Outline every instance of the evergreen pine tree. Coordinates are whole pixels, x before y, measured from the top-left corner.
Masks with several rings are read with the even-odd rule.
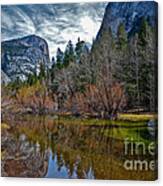
[[[127,31],[126,33],[125,27],[123,23],[120,23],[118,27],[117,36],[117,45],[118,49],[122,50],[127,47],[128,40],[127,35]]]
[[[83,52],[84,48],[85,42],[80,40],[80,38],[78,38],[78,42],[76,44],[75,50],[77,61],[77,62],[81,62],[81,55],[84,51]]]
[[[63,62],[64,54],[60,48],[57,49],[56,60],[56,67],[60,69],[63,67]]]
[[[70,40],[67,45],[66,48],[64,55],[64,58],[63,63],[64,67],[67,67],[70,63],[74,63],[75,61],[75,57],[74,48],[71,40]]]
[[[142,18],[142,22],[139,34],[138,33],[139,38],[138,43],[139,56],[138,56],[140,61],[139,65],[140,77],[139,75],[140,84],[139,88],[140,96],[140,100],[142,104],[147,106],[149,111],[155,111],[157,106],[157,100],[155,99],[157,96],[157,84],[156,79],[157,79],[156,75],[157,63],[157,58],[156,54],[157,46],[153,44],[156,43],[156,31],[152,29],[152,27],[148,24],[147,20],[143,19]]]

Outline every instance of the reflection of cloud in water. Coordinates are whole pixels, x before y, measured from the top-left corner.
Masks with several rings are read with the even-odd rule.
[[[123,164],[127,157],[124,154],[124,138],[132,136],[136,140],[146,136],[148,133],[147,126],[143,124],[137,123],[127,122],[126,123],[118,121],[114,125],[107,120],[96,120],[92,119],[88,120],[84,120],[79,118],[58,118],[51,116],[44,117],[36,116],[24,116],[13,120],[12,121],[12,126],[14,126],[14,130],[10,130],[6,135],[3,131],[2,142],[2,147],[6,149],[10,156],[13,155],[13,161],[8,163],[6,158],[2,163],[3,165],[7,162],[7,173],[9,176],[10,171],[13,170],[13,165],[15,169],[21,164],[15,164],[15,154],[20,154],[19,158],[24,158],[22,163],[25,163],[24,172],[17,172],[17,176],[29,176],[27,177],[35,176],[39,177],[39,176],[55,178],[68,178],[111,179],[134,179],[141,180],[139,179],[147,180],[155,178],[155,171],[139,171],[141,172],[125,171]],[[138,155],[138,157],[134,156],[133,158],[144,158],[149,159],[149,155],[145,156]],[[17,137],[13,141],[13,136]],[[9,157],[5,154],[5,158]],[[42,173],[39,175],[34,173]]]
[[[48,169],[47,173],[45,177],[48,178],[72,178],[76,179],[79,178],[77,172],[78,172],[77,167],[80,162],[76,161],[73,165],[74,165],[73,167],[73,171],[71,172],[70,168],[66,167],[64,160],[61,155],[60,159],[58,158],[57,153],[55,154],[54,155],[51,151],[50,153],[48,165]],[[91,167],[90,166],[88,173],[84,172],[84,178],[87,179],[94,179],[94,177],[93,172]]]

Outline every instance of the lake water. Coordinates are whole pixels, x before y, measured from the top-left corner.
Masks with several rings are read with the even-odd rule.
[[[5,155],[2,159],[3,176],[37,177],[56,178],[68,178],[91,179],[130,179],[153,180],[156,176],[156,172],[151,170],[126,170],[124,167],[124,163],[126,159],[133,160],[147,160],[150,162],[154,157],[147,153],[145,155],[141,153],[138,155],[125,154],[124,140],[127,138],[136,141],[140,141],[147,145],[154,140],[150,135],[146,123],[111,122],[106,120],[88,119],[83,120],[76,118],[59,118],[50,116],[40,117],[27,116],[15,119],[12,121],[6,121],[6,123],[12,122],[12,126],[10,129],[2,131],[2,150]],[[130,151],[130,145],[129,147],[129,153]]]

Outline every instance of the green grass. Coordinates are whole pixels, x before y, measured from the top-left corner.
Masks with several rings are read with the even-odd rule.
[[[155,117],[150,115],[144,117],[144,115],[132,115],[122,114],[120,115],[119,115],[117,120],[100,119],[96,118],[79,118],[71,116],[60,116],[58,117],[49,115],[44,117],[42,116],[34,116],[30,115],[24,118],[25,120],[30,122],[31,121],[35,120],[35,122],[40,122],[42,121],[47,122],[51,121],[54,124],[71,125],[76,125],[95,126],[106,126],[129,127],[134,127],[132,128],[139,127],[146,127],[147,125],[147,121]]]
[[[148,143],[152,140],[150,135],[149,134],[147,126],[147,122],[151,119],[156,118],[156,116],[152,115],[146,115],[126,114],[120,114],[118,120],[111,121],[107,119],[100,119],[90,118],[84,119],[71,116],[63,117],[57,117],[49,116],[51,115],[45,117],[35,116],[36,117],[31,116],[25,117],[25,121],[30,123],[32,122],[39,123],[40,126],[42,124],[40,123],[45,123],[45,126],[51,126],[51,127],[56,125],[71,126],[75,126],[73,127],[79,126],[98,127],[97,129],[105,136],[113,138],[119,140],[123,140],[126,138],[132,139],[135,141],[142,141],[146,143]],[[39,138],[35,141],[42,141],[42,140],[35,130],[31,131],[28,131],[28,128],[23,130],[25,131],[23,132],[30,134],[30,138]]]
[[[111,120],[113,121],[106,119],[97,119],[93,118],[85,119],[73,117],[59,117],[58,119],[54,119],[54,124],[55,122],[58,123],[68,125],[77,125],[94,126],[107,126],[128,127],[128,126],[131,127],[131,126],[136,127],[140,127],[145,126],[143,127],[147,126],[147,123],[144,121],[138,121],[136,122],[124,120]]]
[[[141,121],[148,121],[152,119],[152,120],[156,120],[157,119],[157,115],[155,114],[118,114],[118,120],[125,121],[134,121],[132,122]]]

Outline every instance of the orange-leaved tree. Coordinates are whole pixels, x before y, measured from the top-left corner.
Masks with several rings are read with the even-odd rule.
[[[125,106],[126,102],[125,94],[124,93],[123,86],[119,83],[115,83],[110,86],[105,86],[104,84],[98,85],[100,86],[94,85],[87,85],[84,92],[82,93],[76,93],[75,97],[75,101],[74,101],[76,104],[78,112],[82,114],[86,113],[104,118],[114,119],[117,117],[117,113],[122,110]]]
[[[18,91],[16,97],[19,104],[25,108],[29,108],[33,111],[31,112],[41,113],[45,112],[47,110],[52,110],[54,104],[52,99],[49,95],[47,88],[43,82],[42,85],[40,81],[37,81],[36,83],[30,86],[29,85],[21,87]]]

